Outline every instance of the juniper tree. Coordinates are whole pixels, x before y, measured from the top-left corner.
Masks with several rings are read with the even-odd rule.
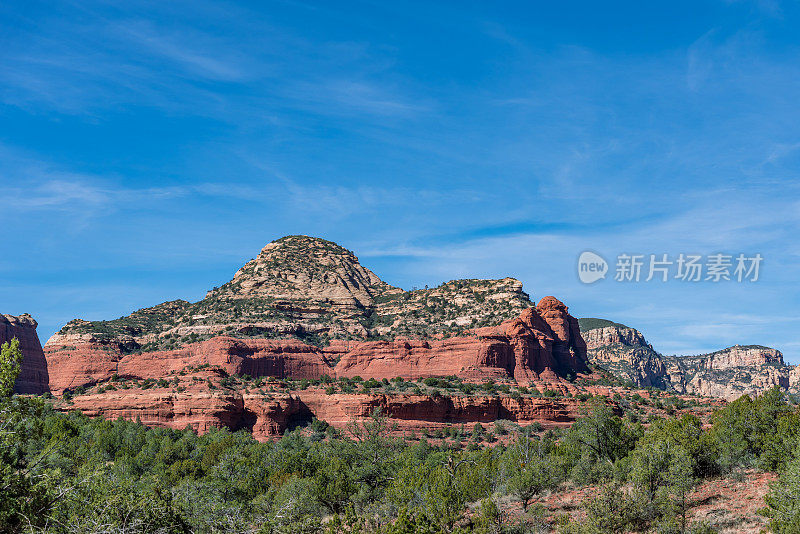
[[[3,343],[0,353],[0,397],[4,398],[9,397],[13,394],[14,385],[20,372],[22,356],[19,346],[19,340],[16,337],[9,342]]]

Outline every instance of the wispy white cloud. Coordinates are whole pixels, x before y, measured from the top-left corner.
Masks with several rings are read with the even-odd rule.
[[[536,299],[548,294],[555,294],[574,306],[578,313],[604,316],[641,329],[658,350],[668,353],[690,354],[707,352],[738,343],[768,344],[784,350],[789,361],[800,361],[800,354],[790,348],[795,338],[792,326],[800,319],[795,313],[787,314],[785,306],[798,296],[787,267],[776,268],[783,254],[780,243],[792,241],[794,229],[800,224],[800,206],[794,198],[758,199],[756,211],[752,203],[738,202],[720,195],[695,198],[680,212],[666,218],[591,234],[581,231],[548,231],[471,239],[463,242],[428,245],[400,243],[364,249],[362,256],[366,258],[396,257],[406,258],[404,279],[432,285],[458,276],[479,277],[515,276],[525,282],[527,291]],[[769,273],[757,284],[720,286],[709,283],[691,286],[674,281],[663,287],[645,283],[626,285],[607,280],[595,286],[583,286],[574,274],[578,254],[587,249],[601,251],[611,262],[621,252],[669,254],[674,258],[679,252],[709,254],[720,251],[762,253]],[[777,299],[769,296],[774,289],[783,295]]]
[[[212,39],[209,35],[186,29],[179,32],[165,32],[154,28],[151,24],[144,21],[134,20],[116,24],[114,32],[129,39],[135,44],[159,58],[164,58],[192,75],[213,80],[233,82],[240,82],[258,75],[256,63],[240,53],[234,52],[235,48],[231,45]]]
[[[411,97],[408,78],[387,75],[390,64],[386,52],[373,51],[364,43],[345,41],[327,43],[323,48],[306,38],[273,25],[263,15],[243,9],[235,19],[211,6],[192,3],[192,11],[208,12],[219,24],[213,28],[199,29],[187,20],[170,18],[173,8],[165,5],[155,9],[167,18],[136,16],[113,17],[100,9],[85,8],[83,24],[76,25],[55,17],[43,20],[47,34],[15,28],[15,47],[7,49],[0,60],[0,101],[28,109],[50,109],[62,113],[100,116],[104,112],[134,105],[160,109],[168,112],[210,117],[234,124],[256,120],[252,110],[272,108],[285,112],[287,107],[335,116],[360,113],[382,119],[418,113],[430,107],[430,98]],[[239,93],[236,99],[222,99],[215,90],[214,81],[233,85]]]

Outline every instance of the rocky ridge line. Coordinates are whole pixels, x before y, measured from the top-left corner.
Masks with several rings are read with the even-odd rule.
[[[129,316],[109,321],[72,320],[47,342],[66,345],[91,339],[119,345],[123,353],[176,349],[186,344],[222,335],[240,338],[293,338],[322,347],[335,339],[365,340],[370,339],[392,339],[399,336],[416,337],[453,337],[473,328],[497,324],[513,317],[532,305],[520,282],[510,278],[498,280],[454,280],[430,289],[405,291],[387,284],[361,265],[353,253],[329,241],[305,236],[287,236],[269,244],[252,260],[239,269],[230,282],[209,291],[204,299],[195,303],[179,300],[136,311]]]
[[[688,356],[673,356],[663,355],[654,350],[639,331],[621,324],[601,319],[587,318],[580,320],[582,335],[586,342],[589,361],[605,369],[619,378],[630,382],[639,387],[654,387],[679,393],[724,398],[731,401],[745,394],[755,395],[776,386],[795,394],[800,386],[800,367],[785,365],[781,351],[761,346],[733,346],[713,353]]]

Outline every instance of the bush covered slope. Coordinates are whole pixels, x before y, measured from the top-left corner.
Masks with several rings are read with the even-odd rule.
[[[392,422],[376,413],[372,419],[339,432],[318,420],[271,443],[260,443],[244,432],[214,431],[201,437],[189,431],[149,429],[135,422],[95,420],[79,414],[54,412],[43,399],[9,395],[18,369],[18,348],[3,346],[0,382],[0,530],[4,532],[164,533],[193,532],[555,532],[570,533],[641,532],[714,532],[712,525],[691,522],[691,491],[700,481],[752,468],[780,473],[764,512],[775,532],[796,532],[799,523],[800,461],[797,456],[800,414],[776,388],[755,400],[745,396],[713,414],[709,430],[694,416],[655,418],[645,427],[629,414],[618,416],[604,397],[591,398],[586,415],[568,429],[544,432],[537,425],[459,428],[435,445],[424,440],[391,438]],[[552,516],[541,504],[543,496],[574,487],[590,488],[576,518]]]

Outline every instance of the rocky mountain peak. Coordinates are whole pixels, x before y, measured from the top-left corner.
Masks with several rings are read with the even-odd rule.
[[[562,302],[556,298],[552,296],[546,296],[541,299],[537,305],[537,309],[540,313],[544,313],[548,311],[560,311],[566,313],[568,312],[568,307]]]
[[[579,321],[581,332],[589,347],[592,349],[615,344],[620,344],[624,346],[636,348],[638,347],[652,349],[652,347],[647,341],[641,332],[635,329],[620,323],[616,323],[608,320],[595,318],[581,318]]]
[[[389,285],[361,264],[354,253],[330,241],[307,236],[294,235],[281,238],[266,245],[256,256],[237,271],[232,280],[208,292],[205,298],[198,302],[174,301],[135,311],[128,316],[102,321],[70,321],[48,342],[49,346],[71,346],[92,340],[121,348],[123,353],[169,350],[222,335],[240,338],[293,338],[323,346],[333,339],[393,339],[399,336],[411,338],[445,338],[460,335],[471,329],[498,324],[517,316],[533,304],[519,281],[513,278],[452,280],[433,287],[406,291]],[[565,306],[553,298],[552,309],[542,303],[570,340],[572,326],[562,320],[567,313]]]
[[[373,305],[375,298],[388,292],[401,291],[384,282],[371,271],[361,265],[354,253],[335,243],[320,238],[298,235],[282,237],[270,243],[263,248],[256,258],[246,263],[235,275],[232,281],[208,293],[207,297],[232,298],[266,297],[291,301],[324,302],[342,306],[364,308]]]

